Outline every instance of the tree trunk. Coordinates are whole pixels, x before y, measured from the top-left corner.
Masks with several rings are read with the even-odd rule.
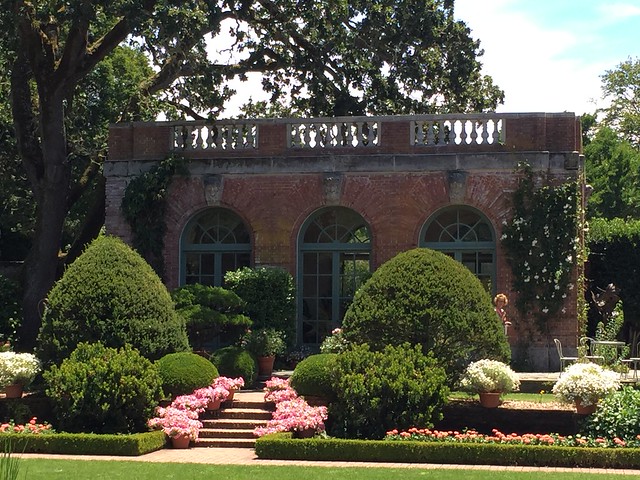
[[[37,205],[36,225],[33,245],[25,263],[23,282],[24,286],[23,305],[24,318],[20,333],[20,343],[26,350],[34,347],[40,326],[46,297],[57,277],[57,270],[64,222],[67,212],[67,201],[70,187],[71,167],[67,159],[66,138],[64,128],[63,97],[60,91],[40,91],[41,111],[39,124],[41,135],[43,169],[41,177],[36,180],[38,184],[33,186]]]

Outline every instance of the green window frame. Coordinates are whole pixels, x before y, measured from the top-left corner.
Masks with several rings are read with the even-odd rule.
[[[473,274],[477,276],[488,292],[495,293],[496,263],[496,250],[495,231],[489,220],[479,210],[466,206],[455,206],[442,209],[434,213],[425,223],[421,231],[419,246],[439,251],[455,259],[467,267]]]
[[[250,266],[252,249],[250,232],[240,217],[231,210],[222,208],[211,208],[197,214],[185,225],[181,239],[180,274],[180,285],[198,283],[215,286],[224,286],[224,273],[246,266]]]
[[[300,230],[298,249],[298,343],[306,345],[319,345],[332,330],[340,325],[357,289],[369,278],[371,270],[371,229],[362,216],[350,209],[343,207],[332,207],[319,210],[307,219]]]

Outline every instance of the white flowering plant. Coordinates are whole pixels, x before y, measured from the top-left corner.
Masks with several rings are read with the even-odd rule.
[[[498,361],[487,359],[483,359],[472,363],[467,367],[462,376],[460,382],[460,386],[463,390],[478,393],[498,392],[503,393],[519,390],[520,382],[516,373],[507,365]]]
[[[19,384],[26,386],[31,383],[37,374],[41,369],[41,364],[35,355],[28,353],[18,353],[11,351],[0,352],[0,389],[12,384]]]
[[[538,324],[543,330],[548,319],[553,317],[564,305],[565,300],[574,286],[571,282],[579,253],[580,243],[577,236],[579,195],[578,183],[573,179],[560,183],[551,179],[550,184],[537,188],[531,167],[526,164],[519,165],[522,175],[517,188],[513,195],[513,218],[508,222],[503,222],[501,241],[507,253],[513,275],[513,289],[518,292],[516,307],[523,315],[531,311],[535,312]]]
[[[582,405],[587,406],[596,404],[598,400],[615,391],[619,388],[620,384],[619,375],[615,372],[606,369],[594,363],[575,363],[566,369],[554,385],[552,391],[560,400],[569,403],[573,403],[580,399]]]

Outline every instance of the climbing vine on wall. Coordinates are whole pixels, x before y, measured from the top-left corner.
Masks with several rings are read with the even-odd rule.
[[[521,177],[513,196],[513,217],[510,222],[505,222],[501,241],[507,252],[508,259],[513,275],[513,289],[518,293],[516,307],[525,319],[533,314],[541,331],[546,331],[547,323],[563,307],[565,300],[575,285],[571,282],[578,252],[579,241],[577,237],[578,219],[578,182],[574,179],[559,185],[546,185],[536,189],[533,172],[528,164],[519,165]]]
[[[164,265],[162,252],[164,248],[166,197],[173,177],[177,174],[186,174],[186,169],[183,157],[171,156],[155,164],[152,168],[133,179],[126,187],[121,207],[125,218],[131,227],[133,238],[133,247],[141,254],[161,277],[163,273]]]

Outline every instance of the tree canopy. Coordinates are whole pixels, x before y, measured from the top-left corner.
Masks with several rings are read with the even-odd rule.
[[[468,28],[454,17],[453,0],[322,0],[318,1],[220,0],[122,0],[98,1],[58,0],[42,2],[0,0],[0,58],[11,82],[0,87],[9,90],[13,138],[35,205],[34,235],[24,270],[25,281],[23,338],[26,345],[32,344],[39,325],[40,307],[56,276],[59,254],[65,244],[64,227],[74,209],[91,199],[86,192],[94,191],[93,207],[80,208],[90,221],[83,227],[76,225],[78,234],[88,239],[99,229],[102,196],[99,172],[104,155],[108,122],[150,119],[162,110],[169,117],[216,117],[232,93],[226,82],[233,78],[245,79],[250,72],[262,72],[264,89],[271,94],[269,105],[252,105],[253,112],[285,111],[302,115],[402,114],[494,109],[504,95],[481,70],[479,41],[472,39]],[[230,37],[233,45],[220,55],[210,55],[222,37]],[[9,106],[2,102],[0,122]]]
[[[615,69],[608,70],[601,76],[603,97],[610,101],[610,105],[604,109],[605,115],[604,122],[620,134],[622,138],[628,141],[636,148],[640,148],[640,57],[635,59],[629,58],[625,61],[620,63]]]

